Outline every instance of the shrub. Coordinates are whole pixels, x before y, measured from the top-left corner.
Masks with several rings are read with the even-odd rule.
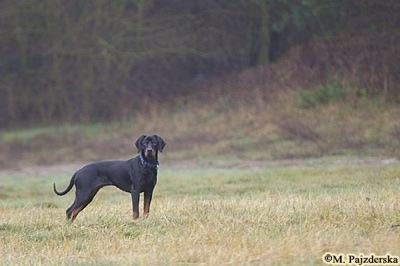
[[[296,101],[301,108],[312,108],[319,105],[324,105],[333,102],[337,102],[343,100],[348,94],[346,90],[337,82],[329,82],[318,86],[312,91],[303,92],[301,91],[296,94]]]

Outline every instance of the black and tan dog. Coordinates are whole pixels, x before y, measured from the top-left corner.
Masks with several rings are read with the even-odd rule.
[[[156,135],[147,136],[143,134],[135,143],[140,155],[127,161],[106,161],[93,163],[85,166],[74,174],[71,179],[68,187],[62,192],[57,192],[55,183],[53,186],[55,193],[60,196],[67,194],[75,184],[76,190],[75,202],[66,211],[67,219],[73,221],[82,210],[91,202],[98,191],[104,186],[113,185],[126,192],[131,193],[133,210],[133,219],[139,218],[139,203],[140,193],[144,192],[144,215],[148,215],[152,198],[153,190],[157,181],[158,155],[158,151],[162,152],[166,144],[162,138]]]

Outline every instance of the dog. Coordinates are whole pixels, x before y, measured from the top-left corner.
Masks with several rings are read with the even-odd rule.
[[[96,194],[102,187],[112,185],[117,187],[122,190],[131,194],[133,211],[133,220],[139,219],[139,205],[140,193],[144,192],[144,217],[148,216],[154,188],[157,182],[158,158],[158,151],[162,152],[166,144],[162,138],[156,135],[149,135],[151,136],[141,135],[134,144],[138,150],[139,155],[126,161],[106,161],[93,163],[85,166],[76,172],[72,177],[68,186],[65,191],[61,192],[57,191],[55,183],[53,185],[53,190],[57,195],[62,196],[68,193],[75,184],[76,194],[74,202],[66,211],[67,220],[74,221],[77,216],[93,199]]]

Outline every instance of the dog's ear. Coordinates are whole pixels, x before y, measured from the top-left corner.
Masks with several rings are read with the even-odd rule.
[[[162,152],[166,144],[164,140],[160,137],[156,135],[153,136],[157,139],[158,144],[157,149],[161,152]]]
[[[141,149],[141,143],[146,136],[147,135],[141,135],[143,136],[139,137],[135,143],[136,149],[137,147],[138,153],[139,153]]]

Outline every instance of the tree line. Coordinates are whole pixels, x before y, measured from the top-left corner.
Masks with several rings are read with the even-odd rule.
[[[0,4],[0,33],[1,39],[0,60],[0,129],[26,123],[83,122],[116,119],[147,104],[149,98],[168,100],[187,92],[187,83],[258,65],[265,65],[277,60],[292,46],[349,33],[349,24],[354,29],[354,23],[371,34],[385,30],[398,37],[400,1],[362,0],[357,1],[335,0],[217,0],[120,0],[116,1],[104,0],[3,0]],[[374,23],[374,19],[386,16],[381,24]]]

